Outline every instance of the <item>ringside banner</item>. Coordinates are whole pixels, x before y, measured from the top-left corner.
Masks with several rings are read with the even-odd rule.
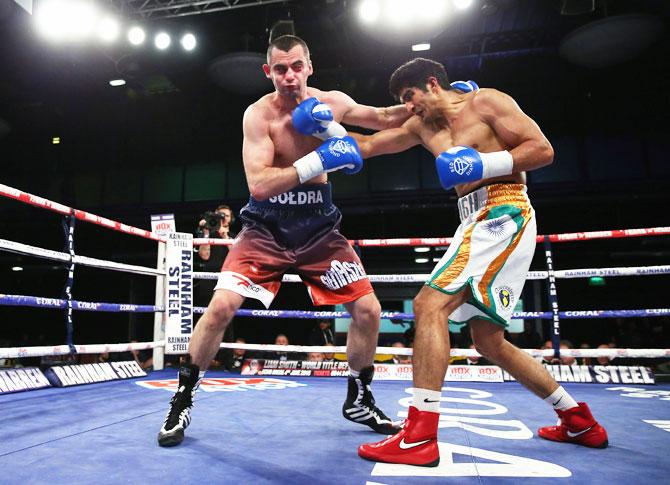
[[[146,376],[146,372],[142,369],[136,361],[123,361],[119,362],[73,365],[53,366],[46,370],[46,376],[54,387],[67,387],[82,384],[94,383],[122,379],[127,379]]]
[[[640,366],[616,366],[544,365],[550,374],[559,382],[618,384],[655,384],[654,374],[649,368]],[[245,359],[241,369],[241,375],[280,376],[342,377],[349,375],[348,363],[341,361],[328,361],[322,362]],[[445,378],[445,382],[499,382],[514,381],[513,377],[497,366],[450,365]],[[412,381],[413,372],[411,364],[396,364],[376,363],[375,368],[375,380],[395,380]]]
[[[193,325],[192,315],[193,303],[193,263],[192,234],[182,233],[168,233],[166,247],[166,269],[167,273],[165,289],[165,335],[166,341],[165,354],[183,354],[187,353]]]
[[[39,368],[21,368],[19,369],[12,369],[0,370],[0,394],[24,391],[44,388],[52,386],[49,381]]]

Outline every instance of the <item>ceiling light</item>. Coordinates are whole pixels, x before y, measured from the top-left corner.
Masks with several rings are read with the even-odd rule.
[[[363,0],[360,5],[359,10],[359,15],[361,19],[366,23],[372,23],[376,22],[379,17],[380,13],[380,6],[378,0]]]
[[[164,50],[168,48],[169,47],[171,43],[171,39],[169,35],[168,34],[164,32],[160,32],[155,36],[154,41],[155,46],[160,50]]]
[[[182,36],[180,42],[183,48],[187,51],[191,51],[195,48],[197,43],[196,41],[196,37],[191,33],[186,33],[186,34]]]
[[[79,0],[72,0],[68,1],[60,0],[46,0],[40,4],[36,12],[35,19],[37,27],[41,34],[52,40],[79,40],[87,36],[91,31],[95,25],[98,13],[92,3]]]
[[[110,17],[104,19],[99,23],[98,28],[98,35],[103,41],[107,42],[111,42],[115,41],[118,37],[120,28],[118,22],[114,19]]]
[[[415,258],[415,263],[420,263],[418,264],[430,262],[428,258]]]
[[[472,0],[453,0],[454,5],[457,9],[462,10],[466,9],[472,5]]]
[[[136,26],[131,28],[128,32],[128,39],[131,44],[135,45],[139,45],[143,43],[146,37],[144,30]]]
[[[22,271],[23,271],[23,267],[19,266],[14,266],[10,269],[15,272]]]
[[[414,250],[415,252],[420,253],[424,253],[430,251],[430,248],[428,247],[415,247]]]
[[[110,80],[109,83],[110,85],[115,87],[120,86],[122,86],[126,84],[126,81],[122,79],[113,79],[115,80]]]
[[[414,44],[411,49],[416,52],[419,51],[425,51],[430,50],[431,46],[430,43],[420,43],[418,44]]]

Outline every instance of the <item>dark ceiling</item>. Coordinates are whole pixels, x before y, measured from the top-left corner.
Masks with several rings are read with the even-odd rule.
[[[96,43],[50,45],[36,35],[29,15],[16,6],[0,9],[0,60],[3,66],[0,78],[0,117],[8,121],[14,131],[34,130],[36,125],[61,122],[67,115],[67,105],[92,102],[101,107],[118,105],[120,96],[143,97],[173,93],[175,97],[212,97],[217,89],[207,75],[207,67],[217,56],[242,51],[265,52],[270,28],[279,20],[293,20],[297,34],[304,37],[310,45],[316,72],[312,83],[327,88],[339,88],[367,102],[391,103],[386,91],[387,76],[399,64],[412,56],[409,47],[411,39],[390,31],[368,36],[357,18],[358,0],[296,0],[284,2],[212,1],[212,8],[224,8],[226,4],[252,5],[242,8],[171,18],[154,18],[159,15],[184,14],[179,9],[140,14],[140,7],[147,4],[176,3],[163,1],[108,0],[102,3],[107,9],[124,12],[126,23],[136,22],[153,31],[163,27],[171,32],[194,31],[200,40],[196,52],[187,54],[175,48],[163,54],[148,46],[131,50],[124,41],[105,49]],[[475,0],[469,10],[454,15],[432,40],[433,49],[424,55],[443,61],[455,77],[473,77],[485,85],[514,88],[513,80],[541,88],[544,80],[558,76],[571,77],[573,83],[592,74],[559,59],[557,52],[561,40],[571,31],[592,21],[623,14],[640,13],[655,15],[667,22],[669,7],[665,1],[596,0],[593,12],[576,15],[562,15],[561,8],[592,3],[579,0],[549,1],[519,0]],[[129,80],[127,88],[113,89],[106,83],[119,75]],[[502,58],[511,66],[522,66],[522,71],[498,68]],[[667,38],[653,50],[667,53]],[[635,72],[620,72],[620,80],[635,76]],[[222,100],[229,101],[230,93],[221,92]],[[100,114],[106,116],[114,115],[104,108]],[[248,103],[254,97],[248,97],[239,104]],[[666,67],[667,60],[656,59]],[[486,67],[497,66],[494,73]]]
[[[0,140],[0,151],[7,174],[5,183],[41,194],[49,194],[44,180],[51,176],[115,168],[165,166],[211,160],[240,165],[241,119],[244,109],[262,93],[240,94],[218,87],[207,73],[213,60],[230,53],[265,51],[270,30],[279,20],[293,20],[296,32],[310,44],[315,71],[310,83],[324,89],[341,89],[365,104],[386,105],[393,103],[387,91],[387,77],[401,63],[415,56],[409,49],[411,41],[431,37],[432,50],[421,54],[443,62],[454,79],[469,79],[510,93],[552,139],[563,136],[609,135],[666,136],[670,109],[670,44],[666,33],[631,58],[606,67],[589,67],[569,62],[559,52],[562,41],[573,31],[594,22],[640,13],[659,20],[667,32],[670,5],[662,0],[627,1],[623,0],[475,0],[468,10],[454,15],[437,31],[404,37],[390,30],[370,36],[357,19],[358,0],[295,0],[283,2],[240,0],[181,1],[169,0],[108,0],[99,4],[123,14],[125,24],[138,23],[152,32],[162,28],[177,34],[189,29],[199,37],[198,49],[190,54],[174,48],[162,54],[149,45],[132,49],[124,41],[106,49],[97,43],[51,45],[36,35],[31,16],[13,3],[4,1],[0,10],[0,119],[4,119],[12,130]],[[625,52],[646,33],[625,30],[599,32],[609,52]],[[174,17],[188,12],[186,4],[195,4],[204,10],[238,7],[209,13]],[[264,79],[260,69],[240,77],[252,84]],[[129,82],[122,88],[109,87],[108,80],[122,76]],[[51,137],[58,135],[64,140],[56,152],[51,144]],[[164,3],[183,7],[147,12]],[[594,10],[569,15],[590,4]],[[582,51],[591,52],[593,45],[585,42]],[[33,177],[37,168],[48,177]],[[418,2],[406,1],[409,10]]]

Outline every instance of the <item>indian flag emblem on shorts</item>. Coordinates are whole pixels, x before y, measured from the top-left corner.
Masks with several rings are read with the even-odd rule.
[[[498,291],[498,298],[501,304],[504,308],[508,308],[511,304],[513,297],[513,293],[510,287],[501,287]]]

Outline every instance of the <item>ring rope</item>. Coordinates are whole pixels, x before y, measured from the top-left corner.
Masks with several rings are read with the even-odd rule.
[[[165,242],[165,238],[149,231],[131,226],[78,209],[73,209],[65,205],[20,190],[0,183],[0,195],[31,205],[67,215],[73,211],[76,218],[117,231],[159,241]],[[647,236],[670,235],[670,227],[653,227],[583,232],[546,235],[551,242],[562,242]],[[349,243],[364,247],[405,246],[441,246],[448,245],[453,238],[431,238],[362,239],[350,240]],[[204,244],[213,245],[232,245],[233,240],[198,238],[193,240],[194,245]],[[537,235],[537,242],[542,242],[545,236]]]
[[[0,249],[4,249],[10,252],[26,255],[34,256],[68,263],[73,262],[76,264],[131,273],[158,276],[164,276],[164,272],[158,270],[153,268],[114,262],[100,259],[66,253],[28,245],[4,239],[0,239]]]
[[[71,348],[67,345],[57,345],[53,346],[20,347],[0,348],[0,358],[3,359],[50,356],[67,355],[71,353]],[[74,345],[77,354],[93,354],[109,352],[124,352],[132,350],[141,350],[162,347],[165,345],[165,341],[156,341],[152,342],[123,343],[117,344],[104,344]]]
[[[562,349],[562,355],[576,357],[644,358],[659,358],[670,357],[670,349],[618,349]],[[230,349],[239,349],[263,351],[296,352],[306,353],[311,352],[336,353],[346,353],[346,346],[311,346],[260,344],[221,343],[219,348]],[[0,348],[0,359],[65,355],[70,354],[70,348],[66,345],[58,345],[56,346],[21,347]],[[164,341],[134,343],[75,345],[78,354],[89,354],[109,352],[123,352],[133,350],[141,350],[161,347],[165,345]],[[412,355],[413,348],[383,347],[377,347],[374,353],[398,355]],[[451,348],[451,356],[476,357],[482,357],[475,349],[467,349]],[[520,349],[534,357],[545,357],[553,356],[553,349]]]
[[[546,236],[550,242],[565,242],[604,239],[613,239],[634,237],[651,236],[670,235],[670,227],[654,227],[650,228],[637,228],[584,232],[541,235],[537,236],[536,242],[543,242]],[[348,240],[350,244],[362,247],[382,247],[447,246],[452,242],[453,238],[443,237],[420,237],[416,238],[363,239]],[[193,245],[233,245],[234,239],[193,238]]]
[[[670,274],[670,265],[658,265],[656,266],[628,267],[606,268],[587,268],[581,269],[559,270],[554,270],[554,277],[560,279],[585,278],[595,276],[611,277],[618,276],[645,276],[666,274]],[[389,274],[367,275],[371,283],[424,283],[430,277],[430,273],[419,273],[417,274]],[[193,279],[218,280],[220,273],[217,272],[193,272]],[[531,271],[527,273],[527,280],[538,280],[547,279],[549,275],[547,271]],[[285,274],[281,282],[290,283],[298,283],[303,281],[299,275],[291,274]]]
[[[112,229],[120,232],[158,241],[165,241],[165,238],[149,231],[128,225],[87,212],[78,209],[74,209],[62,204],[37,196],[0,183],[0,195],[17,200],[24,203],[56,212],[66,215],[73,213],[76,218],[81,220]]]
[[[243,317],[286,318],[301,319],[350,318],[350,313],[341,311],[274,310],[260,310],[238,309],[234,316]],[[670,309],[658,308],[660,309],[597,310],[565,311],[559,313],[560,317],[565,319],[647,317],[670,316]],[[74,310],[89,311],[139,313],[164,312],[164,307],[152,305],[125,304],[98,302],[89,302],[72,300]],[[50,298],[22,295],[16,295],[0,294],[0,306],[20,306],[61,309],[66,307],[67,303],[65,299]],[[553,319],[553,312],[514,312],[511,318],[516,319],[532,318]],[[381,311],[381,318],[396,320],[414,320],[414,314],[388,311]],[[202,314],[207,309],[204,307],[193,307],[193,313]]]
[[[670,349],[562,349],[561,354],[565,356],[580,357],[606,357],[615,358],[619,357],[640,358],[655,358],[670,357]],[[290,345],[258,344],[226,343],[221,343],[220,348],[280,352],[301,352],[346,353],[346,346],[312,346]],[[375,353],[399,355],[413,355],[413,348],[386,347],[377,347]],[[467,349],[451,348],[451,356],[482,357],[475,349]],[[534,357],[554,356],[553,349],[520,349]]]

